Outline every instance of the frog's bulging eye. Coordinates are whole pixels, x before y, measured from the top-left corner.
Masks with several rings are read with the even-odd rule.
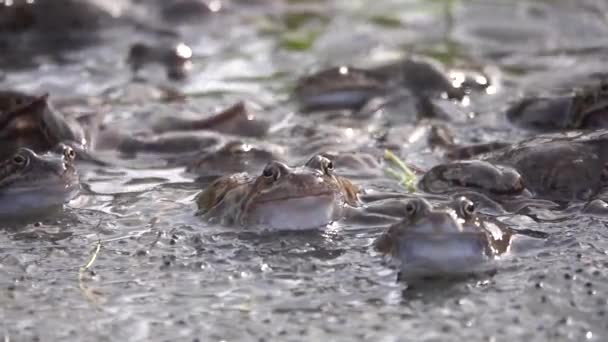
[[[263,171],[262,176],[266,178],[266,179],[277,180],[280,176],[280,170],[278,166],[277,168],[277,164],[271,163],[266,166]]]
[[[461,201],[461,210],[463,215],[466,216],[470,216],[474,215],[476,211],[476,207],[474,203],[468,199],[462,198]]]
[[[475,212],[475,205],[471,202],[467,203],[466,203],[463,208],[466,213],[470,214],[474,214]]]
[[[410,202],[406,203],[405,209],[406,213],[408,216],[412,216],[415,215],[418,209],[418,205],[417,202],[413,201],[408,201]]]
[[[263,176],[267,178],[272,177],[273,175],[273,171],[270,167],[266,167],[263,172]]]
[[[21,154],[17,154],[13,157],[12,161],[14,165],[19,166],[24,166],[26,165],[28,160],[27,157]]]
[[[334,165],[332,161],[322,155],[317,155],[313,157],[306,163],[306,166],[322,171],[323,173],[327,175],[331,175],[331,173],[334,169]]]
[[[63,153],[64,153],[64,157],[69,160],[74,160],[76,157],[76,153],[72,148],[68,146],[69,147],[65,147]]]
[[[320,159],[321,165],[321,169],[323,172],[325,174],[329,176],[330,176],[334,168],[333,162],[328,159],[324,157],[319,157]]]

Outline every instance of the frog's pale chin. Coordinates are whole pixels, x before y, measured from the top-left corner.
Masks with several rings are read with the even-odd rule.
[[[45,186],[36,187],[32,186],[0,192],[0,217],[4,218],[25,217],[53,210],[60,207],[65,203],[76,197],[79,191],[79,184],[75,182],[67,184],[48,184]]]
[[[411,234],[401,239],[397,253],[397,259],[403,276],[416,277],[431,275],[453,275],[470,273],[478,270],[479,266],[486,263],[491,259],[488,255],[488,248],[483,237],[478,233],[453,233],[437,235]]]
[[[307,109],[328,110],[334,109],[353,108],[361,107],[372,97],[369,90],[361,90],[353,89],[351,90],[345,90],[316,95],[312,96],[308,96],[303,99],[303,107]]]
[[[260,226],[268,229],[279,230],[305,230],[310,229],[323,228],[335,220],[340,216],[340,208],[336,203],[334,196],[330,195],[324,195],[322,196],[312,196],[293,198],[281,201],[271,202],[266,202],[253,206],[244,218],[242,224],[246,226],[249,225]]]

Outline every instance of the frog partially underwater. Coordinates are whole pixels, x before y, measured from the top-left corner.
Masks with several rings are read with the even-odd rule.
[[[60,207],[78,194],[80,185],[78,175],[74,165],[76,155],[73,149],[64,145],[59,145],[51,151],[40,155],[28,148],[20,148],[11,156],[0,162],[0,218],[8,218],[31,217],[51,210]]]
[[[429,99],[433,98],[444,97],[451,99],[460,100],[474,88],[469,82],[454,83],[439,67],[428,61],[414,58],[408,58],[401,61],[366,69],[346,65],[326,69],[304,77],[299,80],[294,92],[294,97],[298,102],[302,111],[307,112],[340,109],[359,111],[371,101],[380,98],[403,97],[398,94],[404,91],[415,97],[419,106],[429,107]]]
[[[213,182],[197,196],[196,201],[200,213],[205,219],[217,221],[227,225],[248,226],[260,226],[267,229],[294,230],[320,228],[341,219],[349,207],[358,207],[360,188],[347,179],[334,175],[334,164],[327,158],[317,155],[301,166],[291,168],[282,162],[272,161],[266,165],[260,175],[251,175],[247,173],[239,173],[222,177]]]
[[[410,199],[405,205],[405,217],[400,221],[390,226],[374,243],[374,248],[399,267],[401,279],[408,280],[432,276],[458,276],[487,270],[494,260],[508,253],[518,232],[509,228],[501,222],[481,215],[477,213],[475,203],[464,197],[458,196],[449,202],[435,205],[421,198]],[[545,238],[547,234],[531,231],[520,232],[535,238]]]
[[[516,126],[531,130],[547,132],[568,129],[603,129],[608,128],[608,82],[605,80],[553,95],[533,95],[527,96],[512,104],[506,112],[506,118]]]
[[[475,156],[474,160],[450,162],[433,167],[421,179],[420,186],[423,190],[434,193],[444,192],[454,187],[474,188],[492,194],[521,194],[523,190],[529,191],[532,197],[558,202],[587,201],[608,199],[606,184],[608,180],[608,130],[599,130],[594,132],[578,131],[538,135],[514,144],[497,144],[493,143],[461,148],[455,154],[462,156]],[[483,151],[482,155],[477,155],[477,151]]]
[[[0,91],[0,157],[7,157],[20,147],[26,147],[38,152],[46,152],[59,143],[68,144],[77,151],[79,160],[101,162],[94,155],[97,150],[115,150],[122,153],[133,154],[142,152],[162,154],[193,153],[209,147],[214,147],[224,139],[218,133],[253,135],[263,135],[268,127],[264,121],[256,120],[244,104],[240,102],[212,115],[201,118],[185,119],[165,118],[146,125],[139,125],[140,132],[126,132],[120,122],[114,125],[103,125],[103,117],[99,112],[89,116],[67,115],[59,111],[50,103],[48,95],[37,96],[15,91]]]

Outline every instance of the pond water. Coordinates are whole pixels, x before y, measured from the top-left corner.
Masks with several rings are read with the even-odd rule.
[[[411,288],[397,280],[397,272],[369,247],[387,225],[337,223],[323,231],[283,233],[231,228],[210,224],[195,216],[194,197],[203,186],[181,168],[165,165],[155,156],[128,156],[107,152],[117,162],[112,167],[90,166],[80,169],[83,192],[62,211],[37,223],[3,225],[0,235],[0,336],[6,341],[316,341],[575,340],[605,340],[608,335],[608,220],[594,217],[545,213],[549,221],[514,215],[504,218],[515,227],[539,230],[551,235],[545,244],[527,249],[499,261],[496,274],[455,281],[425,283]],[[296,165],[314,152],[328,148],[340,151],[372,150],[375,131],[382,131],[401,158],[425,170],[442,159],[425,141],[429,123],[413,120],[407,105],[371,117],[301,113],[291,96],[297,78],[324,68],[341,65],[372,66],[412,55],[429,59],[450,70],[474,70],[486,75],[492,87],[462,103],[439,99],[438,105],[450,113],[455,138],[462,143],[497,140],[515,141],[532,133],[508,124],[503,111],[510,101],[530,92],[552,93],[578,80],[604,73],[608,46],[608,5],[603,1],[456,1],[445,0],[209,1],[211,11],[198,20],[185,21],[186,13],[177,14],[177,21],[154,20],[160,1],[96,1],[126,19],[88,29],[84,37],[71,37],[60,31],[23,37],[1,36],[0,88],[50,94],[57,108],[67,111],[104,112],[104,124],[134,133],[158,115],[178,116],[213,112],[243,100],[258,117],[273,124],[270,133],[261,140],[288,148],[286,159]],[[126,57],[132,43],[172,44],[182,41],[193,50],[192,68],[185,79],[171,80],[159,65],[145,65],[136,83]],[[407,192],[382,172],[353,177],[366,188]],[[186,97],[184,101],[166,101],[167,88]],[[313,137],[292,133],[297,129],[319,129]],[[158,31],[170,27],[171,35]]]

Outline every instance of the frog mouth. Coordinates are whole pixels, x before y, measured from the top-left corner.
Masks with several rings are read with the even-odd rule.
[[[302,230],[320,228],[324,227],[335,220],[340,214],[340,206],[336,204],[334,194],[329,191],[321,195],[293,196],[276,197],[271,200],[267,199],[257,203],[249,209],[241,221],[243,225],[256,225],[275,230]]]
[[[17,194],[30,191],[51,192],[56,192],[67,191],[71,188],[78,185],[79,181],[78,173],[73,164],[69,163],[65,163],[58,165],[45,165],[44,167],[46,176],[42,177],[40,174],[30,175],[24,175],[24,177],[16,181],[9,187],[0,191],[0,194]]]
[[[482,265],[491,259],[485,235],[481,233],[467,232],[457,233],[427,234],[420,233],[408,234],[401,237],[395,256],[404,275],[413,277],[435,275],[454,275],[474,272]]]
[[[313,190],[311,189],[306,189],[301,191],[293,193],[276,192],[263,194],[256,199],[255,200],[256,205],[267,204],[274,202],[287,201],[292,201],[300,199],[312,199],[317,198],[321,199],[325,197],[330,197],[334,198],[334,192],[330,190],[326,189]]]
[[[77,171],[70,165],[66,165],[66,167],[60,171],[58,169],[50,172],[46,178],[36,177],[26,177],[0,191],[0,217],[4,217],[27,216],[53,208],[58,207],[76,197],[80,189]]]

